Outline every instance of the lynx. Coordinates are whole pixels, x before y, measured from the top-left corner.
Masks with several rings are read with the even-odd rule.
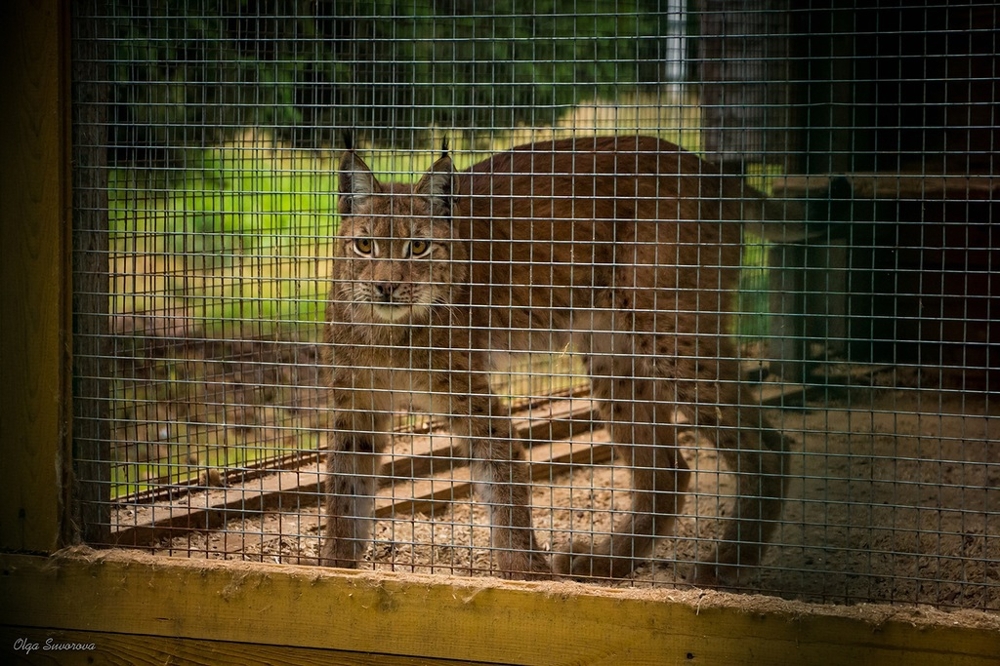
[[[320,563],[355,568],[369,546],[379,456],[390,438],[392,411],[401,408],[422,409],[447,418],[451,433],[468,443],[477,498],[489,507],[492,544],[500,573],[506,577],[618,578],[628,576],[653,550],[657,537],[671,534],[691,473],[677,446],[678,430],[693,427],[714,438],[724,460],[737,475],[738,497],[715,553],[689,571],[686,578],[698,585],[736,585],[741,570],[758,564],[782,508],[784,441],[740,388],[735,353],[723,327],[726,304],[741,261],[741,220],[761,219],[764,201],[734,178],[724,177],[702,160],[670,143],[650,137],[569,139],[521,146],[456,173],[446,152],[415,185],[379,182],[354,150],[344,153],[339,170],[339,228],[327,315],[326,363],[331,373],[333,418],[327,456],[327,522]],[[582,355],[618,457],[631,466],[631,510],[618,518],[610,538],[574,541],[548,563],[532,532],[528,470],[504,403],[490,391],[490,373],[504,356],[516,352],[565,349],[568,344]],[[688,425],[676,424],[676,410],[687,415]]]

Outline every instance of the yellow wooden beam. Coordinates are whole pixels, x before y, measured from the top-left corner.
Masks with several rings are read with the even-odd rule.
[[[51,557],[0,554],[0,625],[32,631],[32,637],[59,630],[100,643],[109,633],[158,638],[164,650],[171,645],[166,639],[228,644],[230,652],[253,657],[261,645],[438,660],[526,664],[819,664],[856,666],[865,663],[912,666],[996,664],[1000,649],[1000,619],[982,615],[973,623],[956,623],[957,616],[929,610],[919,613],[884,607],[828,607],[757,597],[698,591],[610,589],[571,583],[508,583],[485,579],[338,572],[319,568],[185,560],[121,552],[97,552],[81,549]]]
[[[13,2],[4,3],[0,20],[0,78],[4,83],[4,102],[0,106],[0,182],[3,191],[0,200],[0,365],[0,382],[4,396],[0,421],[3,464],[0,468],[0,544],[4,548],[50,553],[58,547],[67,509],[65,471],[68,467],[67,373],[69,369],[68,356],[68,169],[67,80],[64,32],[66,12],[62,2]]]

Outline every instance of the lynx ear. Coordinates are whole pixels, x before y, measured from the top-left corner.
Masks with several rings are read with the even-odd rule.
[[[415,193],[428,198],[430,202],[432,214],[448,214],[451,206],[453,173],[453,165],[450,157],[446,153],[434,163],[428,172],[424,175],[416,186]]]
[[[370,169],[360,157],[352,150],[348,150],[344,155],[341,161],[339,175],[339,194],[338,209],[340,213],[345,214],[351,213],[359,204],[379,190],[379,184]]]

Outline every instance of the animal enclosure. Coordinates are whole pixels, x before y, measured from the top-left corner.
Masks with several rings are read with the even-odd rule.
[[[417,262],[425,249],[411,233],[340,232],[358,212],[344,200],[376,194],[343,184],[366,171],[343,163],[345,133],[374,182],[416,185],[448,149],[456,190],[418,189],[425,199],[446,198],[461,223],[464,174],[518,146],[587,146],[593,137],[652,138],[658,167],[691,158],[684,174],[717,186],[684,198],[696,213],[679,215],[669,190],[597,193],[617,173],[597,167],[524,168],[532,186],[483,196],[491,210],[535,197],[536,220],[550,231],[519,240],[492,248],[524,271],[491,284],[497,294],[515,283],[553,288],[553,266],[594,273],[602,265],[694,276],[648,310],[670,320],[708,312],[692,330],[666,323],[682,351],[620,352],[558,338],[551,318],[531,319],[546,306],[578,320],[624,312],[620,303],[480,302],[494,319],[470,330],[528,333],[547,347],[490,369],[491,406],[521,444],[536,559],[549,567],[573,542],[601,543],[634,514],[634,470],[651,470],[614,431],[638,426],[605,405],[655,403],[674,443],[641,442],[680,457],[656,468],[691,469],[691,481],[676,493],[676,524],[614,579],[580,570],[568,572],[594,586],[690,589],[692,569],[713,559],[747,487],[780,475],[781,509],[756,536],[736,536],[766,546],[760,561],[733,561],[740,575],[718,583],[725,589],[810,602],[917,604],[945,609],[1000,610],[1000,373],[1000,243],[997,232],[997,10],[992,4],[752,1],[558,3],[372,2],[331,3],[167,0],[81,4],[74,17],[74,423],[76,502],[83,542],[189,558],[318,565],[323,556],[333,475],[324,458],[339,431],[331,380],[339,368],[374,369],[331,351],[327,306],[339,283],[335,263],[377,258],[377,241]],[[343,480],[368,465],[380,480],[370,494],[374,527],[355,544],[359,569],[480,577],[501,575],[504,548],[491,538],[490,507],[473,497],[479,462],[455,431],[453,393],[436,388],[420,412],[414,379],[367,390],[404,395],[368,410],[388,437],[381,457],[359,447]],[[714,369],[695,393],[615,396],[589,380],[601,355],[621,361],[601,379],[631,381],[640,363],[691,358]],[[647,221],[631,247],[673,247],[650,260],[600,254],[626,241],[562,232],[556,221],[587,220]],[[763,420],[785,441],[777,468],[733,464]],[[742,234],[729,232],[757,201],[755,191],[770,197],[765,220],[749,217]],[[566,171],[594,178],[593,193],[552,185]],[[466,356],[506,346],[505,338],[483,346],[454,342]],[[469,262],[503,272],[504,260],[475,255]],[[614,215],[593,212],[602,196],[617,201]],[[442,345],[411,343],[407,353],[430,355]],[[722,417],[744,405],[764,420]],[[561,149],[571,165],[589,152]],[[554,202],[585,211],[553,214]],[[448,323],[456,338],[471,329]]]

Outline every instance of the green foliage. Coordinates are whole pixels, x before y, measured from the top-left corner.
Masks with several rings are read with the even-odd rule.
[[[166,232],[176,252],[202,252],[223,253],[235,251],[285,252],[295,241],[325,239],[333,234],[334,178],[327,161],[316,159],[312,167],[299,160],[284,161],[266,148],[246,148],[229,145],[199,152],[202,161],[199,167],[184,171],[180,182],[161,196],[148,199],[149,203],[143,210],[131,196],[134,191],[125,172],[115,172],[110,183],[111,226],[119,240],[136,231]],[[143,190],[144,201],[152,193]]]
[[[205,335],[226,337],[248,325],[254,327],[253,335],[269,335],[285,323],[303,329],[322,318],[326,267],[319,262],[329,254],[326,247],[335,233],[334,179],[329,158],[312,151],[297,151],[274,145],[270,137],[253,137],[244,145],[228,145],[200,152],[200,168],[183,171],[175,187],[151,193],[134,177],[138,170],[115,170],[109,193],[113,283],[112,312],[181,311],[198,323]]]
[[[637,82],[656,83],[656,64],[643,56],[656,49],[658,21],[641,11],[637,1],[581,0],[567,13],[566,4],[555,0],[536,0],[526,13],[524,3],[499,0],[471,13],[444,16],[432,10],[414,7],[413,17],[399,21],[396,34],[384,43],[390,60],[400,69],[395,79],[422,83],[414,88],[416,107],[432,115],[417,118],[417,124],[481,128],[555,124],[558,115],[584,97],[613,99],[622,86]]]
[[[667,15],[639,0],[579,0],[570,6],[556,0],[536,0],[527,13],[524,4],[508,0],[494,2],[378,0],[346,2],[299,0],[154,0],[138,3],[117,0],[112,79],[114,111],[112,160],[120,164],[187,169],[197,165],[202,148],[223,143],[240,127],[263,127],[296,146],[336,145],[340,128],[351,128],[366,140],[382,145],[414,146],[413,128],[447,127],[466,130],[552,123],[580,98],[611,98],[630,84],[658,84]]]
[[[737,290],[734,323],[732,333],[742,345],[766,339],[770,335],[769,326],[770,302],[769,270],[767,266],[767,250],[768,246],[764,240],[751,237],[744,237],[742,264]]]

